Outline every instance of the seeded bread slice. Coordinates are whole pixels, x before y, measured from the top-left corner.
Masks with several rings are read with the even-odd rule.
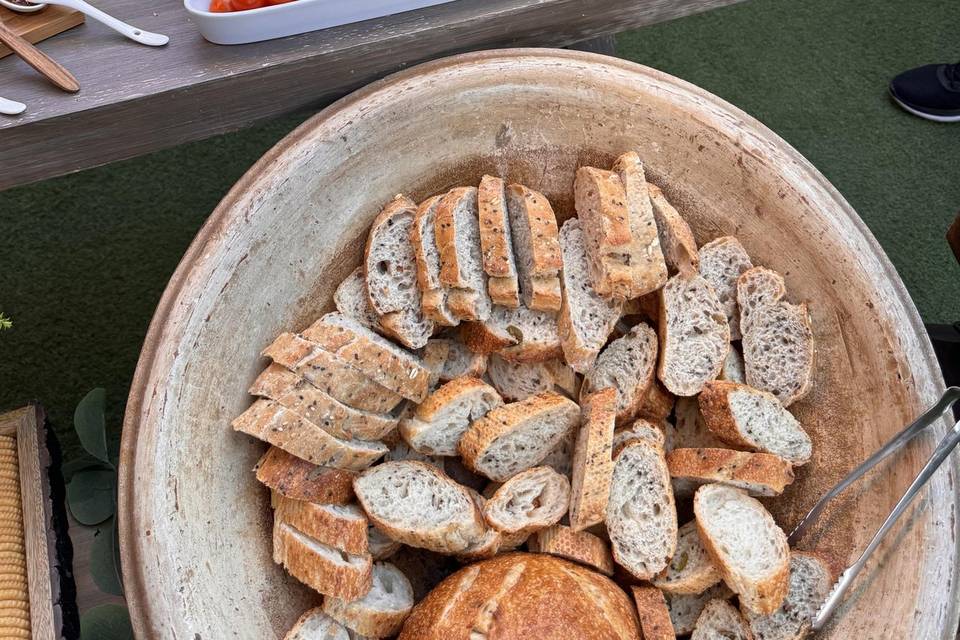
[[[362,555],[369,552],[367,533],[368,525],[366,517],[356,504],[339,505],[322,505],[287,498],[274,492],[272,499],[276,518],[317,541],[355,555]]]
[[[410,447],[406,441],[398,438],[398,441],[389,445],[390,449],[384,457],[384,461],[394,461],[413,460],[428,463],[445,472],[445,459],[440,456],[431,455],[422,453]]]
[[[487,289],[487,277],[483,269],[483,260],[480,239],[477,202],[477,189],[473,187],[459,187],[450,190],[442,199],[436,212],[435,233],[436,242],[440,257],[440,282],[448,291],[448,305],[454,316],[462,320],[484,321],[490,315],[491,303]]]
[[[400,542],[394,540],[378,529],[372,523],[368,523],[367,534],[368,544],[368,548],[374,560],[383,560],[388,558],[398,551],[402,545]]]
[[[658,347],[657,335],[649,326],[641,322],[636,325],[625,335],[612,341],[601,353],[592,369],[586,373],[581,390],[581,397],[607,387],[615,388],[619,392],[617,408],[617,424],[628,424],[641,413],[650,391],[654,384],[654,376],[657,363]],[[670,411],[668,407],[665,412],[660,410],[664,418]]]
[[[661,353],[658,375],[668,390],[679,396],[690,396],[698,394],[706,382],[715,378],[720,372],[730,346],[729,328],[722,306],[710,285],[699,275],[688,276],[678,275],[670,279],[661,291],[661,315],[659,326]]]
[[[829,594],[835,579],[834,572],[830,562],[824,557],[815,553],[791,552],[789,588],[786,598],[780,608],[770,615],[758,615],[745,608],[742,612],[747,621],[755,640],[802,640],[808,636],[812,619]]]
[[[657,587],[646,585],[632,585],[631,590],[636,607],[644,640],[675,640],[676,636],[672,624],[669,611],[663,593]]]
[[[741,336],[737,300],[737,280],[741,274],[753,267],[750,257],[737,239],[732,236],[725,236],[716,239],[702,246],[699,251],[700,264],[699,269],[700,274],[714,290],[725,312],[730,329],[731,340],[739,340]]]
[[[399,631],[414,605],[414,592],[409,580],[398,568],[387,562],[378,562],[373,565],[372,587],[362,598],[351,601],[334,597],[325,598],[322,607],[325,613],[355,633],[372,638],[384,638],[396,635]]]
[[[560,357],[562,352],[555,314],[529,309],[521,304],[519,308],[513,309],[498,306],[494,307],[489,319],[482,323],[464,323],[461,327],[461,337],[464,343],[473,352],[484,354],[498,353],[504,359],[516,362],[541,362]]]
[[[523,305],[533,310],[554,311],[560,310],[561,300],[559,272],[564,267],[558,240],[558,226],[554,212],[547,198],[542,194],[519,184],[512,184],[507,188],[506,195],[516,264],[519,276]]]
[[[698,488],[694,500],[694,510],[701,541],[717,567],[727,585],[739,595],[741,605],[758,614],[770,614],[780,607],[788,591],[790,555],[786,536],[760,502],[738,489],[720,484],[709,484]]]
[[[602,297],[596,293],[590,283],[589,268],[584,235],[578,219],[572,218],[565,222],[559,233],[564,265],[561,278],[563,297],[558,323],[558,333],[566,362],[576,371],[584,373],[590,369],[614,328],[621,314],[623,303],[620,299]]]
[[[719,448],[681,448],[670,452],[667,457],[668,466],[672,477],[699,484],[708,483],[719,483],[743,489],[751,496],[778,496],[794,479],[793,469],[790,462],[778,456],[764,453],[751,453]]]
[[[447,382],[454,379],[466,376],[480,378],[487,371],[487,355],[472,352],[460,341],[448,338],[431,338],[424,350],[424,363],[431,359],[429,355],[433,350],[437,352],[436,360],[439,365],[436,374],[439,382]]]
[[[274,562],[284,567],[293,577],[322,594],[352,600],[361,597],[370,590],[372,583],[372,557],[368,554],[350,554],[315,540],[281,520],[275,519],[273,535],[273,554]]]
[[[733,592],[721,581],[700,594],[694,594],[686,595],[665,593],[672,623],[678,636],[689,635],[693,630],[699,616],[706,604],[713,599],[719,599],[726,600],[734,596]]]
[[[671,273],[679,272],[685,275],[691,275],[697,272],[700,258],[694,236],[688,224],[666,198],[660,188],[648,182],[647,186],[654,216],[656,220],[661,249],[668,267]]]
[[[658,380],[654,379],[641,405],[638,416],[656,423],[660,423],[672,413],[677,402],[677,398],[664,387]]]
[[[602,539],[586,531],[574,531],[569,527],[561,524],[557,524],[539,531],[528,540],[528,547],[531,552],[548,554],[564,558],[592,568],[610,577],[614,572],[614,562],[608,546]]]
[[[461,439],[458,448],[465,465],[473,471],[496,481],[503,482],[518,473],[537,465],[579,424],[580,410],[577,404],[559,394],[546,392],[515,403],[507,404],[492,410],[485,416],[473,422]]]
[[[283,640],[354,640],[343,626],[323,613],[320,606],[307,611],[300,617],[292,628],[288,631]]]
[[[651,422],[641,418],[633,422],[630,426],[621,428],[616,430],[613,435],[612,446],[612,450],[616,452],[627,443],[633,440],[644,440],[652,443],[659,447],[665,451],[670,451],[672,447],[668,445],[667,438],[667,434],[664,428],[670,425],[668,423],[664,423],[663,427],[659,427]],[[672,445],[672,438],[669,444]]]
[[[722,381],[712,381],[706,385],[699,398],[700,408],[707,426],[718,438],[731,445],[781,456],[795,466],[804,464],[809,461],[812,454],[812,441],[795,417],[780,404],[774,395],[737,383]]]
[[[702,593],[722,580],[720,573],[700,541],[699,534],[695,521],[691,521],[680,527],[678,533],[677,548],[669,564],[652,582],[655,586],[668,593],[683,595],[694,595]]]
[[[334,311],[323,316],[302,333],[303,337],[316,343],[326,350],[339,356],[376,382],[410,400],[420,402],[428,395],[430,373],[417,356],[401,348],[352,319]]]
[[[334,302],[338,311],[345,315],[353,318],[370,328],[376,330],[380,329],[380,317],[371,305],[367,289],[366,279],[363,266],[359,266],[343,280],[337,288],[334,294]]]
[[[518,272],[514,254],[504,180],[485,174],[481,179],[478,191],[479,231],[483,260],[483,267],[488,277],[488,290],[493,303],[508,307],[516,307],[519,303],[519,289]]]
[[[720,374],[719,379],[740,383],[745,383],[745,366],[743,357],[738,349],[732,344],[724,363]]]
[[[691,640],[755,640],[745,621],[736,608],[724,600],[715,599],[706,603],[704,608],[697,620],[695,627],[691,636]]]
[[[421,305],[425,316],[440,325],[454,326],[460,322],[450,311],[447,300],[447,292],[440,280],[440,254],[437,247],[435,230],[436,220],[436,213],[443,196],[438,194],[424,201],[418,206],[409,236],[416,260],[417,270],[417,280],[421,294]]]
[[[675,408],[675,448],[726,448],[728,445],[714,434],[707,426],[700,408],[697,397],[685,397],[677,400]]]
[[[514,476],[501,485],[484,506],[484,515],[487,523],[502,533],[515,534],[522,532],[530,533],[556,524],[566,514],[570,499],[570,484],[566,477],[546,465],[529,469]]]
[[[737,280],[737,298],[740,311],[740,320],[741,330],[744,334],[750,326],[754,312],[766,306],[775,304],[781,301],[786,294],[785,282],[782,276],[775,271],[762,267],[754,267],[744,272]]]
[[[618,392],[610,387],[586,396],[582,401],[581,425],[574,451],[572,470],[572,485],[569,520],[571,528],[576,532],[604,521],[614,465],[612,455],[612,444]]]
[[[606,524],[615,560],[634,577],[641,580],[650,580],[665,568],[675,552],[677,540],[677,514],[670,479],[662,449],[649,442],[637,440],[628,443],[620,450],[616,458],[606,510]]]
[[[234,429],[255,437],[313,464],[358,471],[366,468],[386,453],[387,447],[378,442],[338,439],[319,427],[270,400],[259,399],[231,424]]]
[[[401,436],[412,447],[418,451],[429,455],[456,456],[459,440],[473,421],[484,415],[490,410],[503,404],[503,400],[493,387],[476,378],[464,377],[455,379],[443,385],[416,408],[413,417],[403,420],[400,425]]]
[[[346,504],[352,502],[354,497],[352,483],[357,473],[347,470],[318,466],[296,457],[276,447],[271,447],[256,464],[255,471],[257,479],[274,492],[294,500],[303,500],[319,504]]]
[[[562,475],[568,478],[572,478],[573,456],[578,435],[579,429],[574,428],[551,449],[541,462],[542,465],[549,466]]]
[[[483,536],[487,528],[480,512],[467,490],[431,465],[413,461],[385,462],[364,472],[354,481],[354,489],[360,503],[373,523],[388,536],[405,544],[441,553],[456,553],[464,550]]]

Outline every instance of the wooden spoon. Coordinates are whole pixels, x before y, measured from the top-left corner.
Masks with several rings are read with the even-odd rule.
[[[26,40],[15,33],[0,20],[0,41],[59,88],[67,92],[76,93],[81,89],[77,80],[68,70],[38,49]]]

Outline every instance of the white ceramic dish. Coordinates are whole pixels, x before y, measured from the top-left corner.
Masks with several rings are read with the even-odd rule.
[[[209,11],[210,0],[184,0],[184,6],[191,15],[204,38],[213,43],[226,45],[250,43],[318,30],[445,3],[452,0],[354,0],[349,2],[340,0],[295,0],[291,2],[251,10],[222,13]]]

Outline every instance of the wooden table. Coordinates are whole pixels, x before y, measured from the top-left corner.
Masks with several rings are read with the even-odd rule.
[[[40,44],[41,48],[73,72],[84,88],[76,96],[59,92],[13,56],[0,60],[0,96],[27,103],[28,111],[18,117],[0,116],[0,189],[104,164],[244,127],[256,121],[306,107],[318,107],[370,81],[411,64],[458,52],[509,46],[567,46],[584,41],[734,3],[740,0],[463,0],[403,14],[267,42],[238,46],[218,46],[203,41],[179,0],[93,0],[96,5],[139,27],[170,36],[170,44],[159,50],[131,43],[93,20]]]

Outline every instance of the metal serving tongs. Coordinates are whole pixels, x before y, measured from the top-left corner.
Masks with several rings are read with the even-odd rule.
[[[877,531],[858,559],[843,572],[812,621],[812,630],[817,631],[823,628],[841,601],[843,597],[874,551],[923,486],[947,458],[960,441],[960,421],[958,421],[939,443],[929,459]],[[881,461],[902,448],[932,424],[960,398],[960,387],[949,387],[935,405],[926,411],[823,496],[790,534],[789,543],[791,547],[800,539],[812,522],[816,520],[829,502]]]

